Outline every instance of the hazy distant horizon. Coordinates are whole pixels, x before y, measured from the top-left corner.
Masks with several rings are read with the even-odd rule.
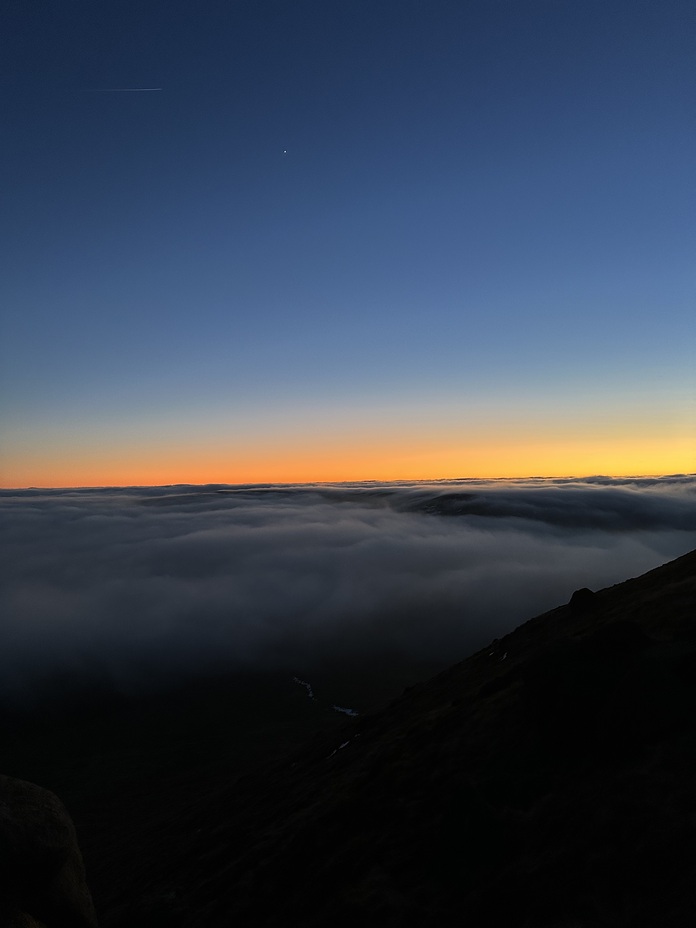
[[[42,485],[8,486],[0,485],[0,491],[57,491],[68,490],[164,489],[180,487],[201,488],[248,488],[281,487],[285,488],[382,485],[386,486],[433,485],[443,484],[532,481],[580,481],[607,480],[616,481],[657,480],[684,477],[696,477],[696,472],[617,473],[559,474],[523,474],[500,476],[474,476],[378,479],[368,477],[360,479],[332,480],[230,482],[211,481],[193,482],[115,484],[95,484],[54,486]]]
[[[5,617],[0,668],[0,699],[31,700],[46,680],[97,679],[120,692],[140,691],[192,673],[251,670],[301,675],[328,664],[360,673],[360,667],[377,659],[405,663],[426,660],[442,666],[462,658],[529,618],[565,602],[578,587],[602,588],[640,574],[696,547],[696,474],[665,477],[503,480],[241,486],[184,486],[0,491],[0,610]]]

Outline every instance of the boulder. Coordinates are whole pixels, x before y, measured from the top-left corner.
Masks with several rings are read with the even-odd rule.
[[[584,614],[592,611],[596,601],[596,595],[590,588],[584,587],[574,591],[568,604],[572,614]]]
[[[0,775],[0,925],[10,928],[96,928],[97,922],[91,897],[86,882],[83,862],[72,821],[64,806],[53,793],[32,783]]]

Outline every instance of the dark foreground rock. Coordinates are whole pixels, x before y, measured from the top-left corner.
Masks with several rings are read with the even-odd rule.
[[[31,783],[0,775],[0,925],[4,928],[96,928],[95,914],[85,879],[84,868],[72,821],[62,804],[54,794]]]

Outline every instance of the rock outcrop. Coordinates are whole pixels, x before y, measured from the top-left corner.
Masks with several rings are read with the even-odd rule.
[[[0,775],[0,925],[4,928],[96,928],[97,923],[91,897],[86,883],[84,867],[72,820],[63,805],[55,794],[32,783]]]

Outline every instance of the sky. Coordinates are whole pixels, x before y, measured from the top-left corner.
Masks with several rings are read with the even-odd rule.
[[[696,547],[696,476],[649,479],[547,479],[385,484],[363,483],[350,486],[121,488],[0,491],[0,612],[4,617],[0,669],[0,706],[33,704],[47,694],[52,701],[85,685],[129,695],[195,675],[223,670],[297,676],[312,683],[348,672],[357,691],[378,679],[402,675],[401,687],[469,655],[535,615],[568,602],[574,590],[584,587],[598,590],[651,569]]]
[[[1,215],[0,284],[0,486],[49,487],[417,479],[545,475],[692,473],[696,459],[695,110],[696,11],[688,0],[331,0],[207,0],[7,1],[0,31]]]

